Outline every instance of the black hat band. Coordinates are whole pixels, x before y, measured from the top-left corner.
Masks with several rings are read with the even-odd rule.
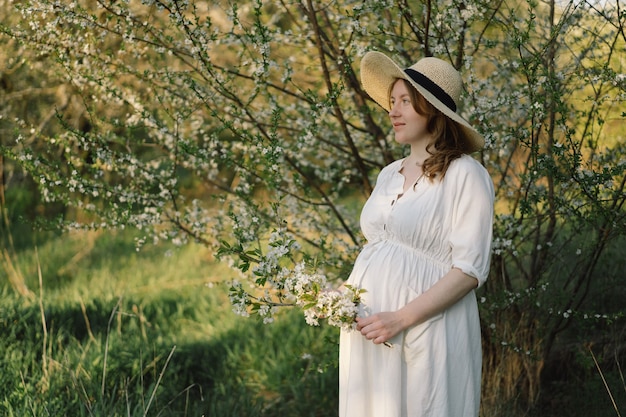
[[[443,90],[440,86],[435,83],[430,79],[421,73],[411,68],[404,69],[404,71],[412,80],[418,84],[423,87],[432,94],[444,104],[454,112],[456,112],[457,107],[454,101],[450,95]]]

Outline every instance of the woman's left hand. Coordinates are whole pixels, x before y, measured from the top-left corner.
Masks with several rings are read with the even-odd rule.
[[[357,324],[356,329],[369,340],[371,340],[376,344],[381,344],[386,342],[405,329],[399,312],[381,312],[365,318],[358,317],[356,320]]]

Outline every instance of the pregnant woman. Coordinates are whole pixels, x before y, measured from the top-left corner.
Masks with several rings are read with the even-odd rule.
[[[482,354],[479,317],[474,290],[485,282],[489,269],[494,197],[493,183],[484,167],[469,155],[484,146],[484,138],[457,112],[462,86],[460,74],[448,62],[432,57],[424,58],[405,70],[385,55],[378,52],[368,52],[361,61],[361,81],[368,95],[388,112],[397,142],[410,149],[407,156],[388,165],[379,173],[374,190],[362,210],[360,224],[367,242],[357,258],[347,283],[365,289],[355,332],[342,331],[340,343],[340,417],[476,417],[479,410]]]

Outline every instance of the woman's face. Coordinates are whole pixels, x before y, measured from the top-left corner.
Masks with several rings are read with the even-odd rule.
[[[421,141],[430,142],[431,136],[427,129],[427,120],[426,116],[417,113],[411,101],[411,97],[407,88],[403,80],[397,80],[394,84],[390,96],[390,107],[389,116],[393,125],[396,141],[401,144],[413,144]]]

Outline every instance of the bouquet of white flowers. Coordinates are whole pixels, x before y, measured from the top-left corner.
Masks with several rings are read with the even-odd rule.
[[[241,247],[234,247],[223,244],[222,253],[235,254],[241,259],[237,266],[243,272],[251,272],[255,279],[250,285],[250,289],[245,289],[241,282],[233,281],[230,286],[229,297],[235,313],[244,316],[257,315],[262,318],[265,324],[274,321],[274,315],[280,307],[298,307],[303,310],[306,323],[313,326],[319,325],[321,320],[326,320],[329,325],[348,330],[354,329],[362,293],[366,291],[349,285],[343,285],[341,290],[333,290],[327,276],[302,262],[294,263],[290,255],[294,251],[298,251],[300,245],[291,238],[280,232],[276,232],[270,236],[268,251],[264,254],[259,250],[246,251]],[[315,271],[309,274],[310,269]],[[292,268],[287,267],[291,264]]]
[[[299,264],[292,275],[285,280],[285,286],[290,295],[294,300],[295,304],[303,309],[307,324],[317,326],[320,319],[326,319],[328,324],[346,330],[354,329],[362,294],[365,290],[348,285],[344,285],[342,291],[330,289],[326,277],[322,274],[304,274],[304,264]]]
[[[239,315],[246,316],[257,314],[267,323],[273,321],[273,316],[279,307],[292,306],[300,307],[304,313],[306,323],[312,326],[318,326],[321,320],[326,320],[328,324],[348,331],[354,329],[361,299],[361,294],[366,291],[349,285],[343,285],[342,290],[333,290],[324,274],[319,273],[307,274],[304,263],[300,263],[292,270],[282,269],[279,281],[281,289],[279,298],[269,290],[267,288],[261,296],[255,296],[244,290],[241,282],[232,282],[230,289],[230,300],[233,306],[233,311]]]

